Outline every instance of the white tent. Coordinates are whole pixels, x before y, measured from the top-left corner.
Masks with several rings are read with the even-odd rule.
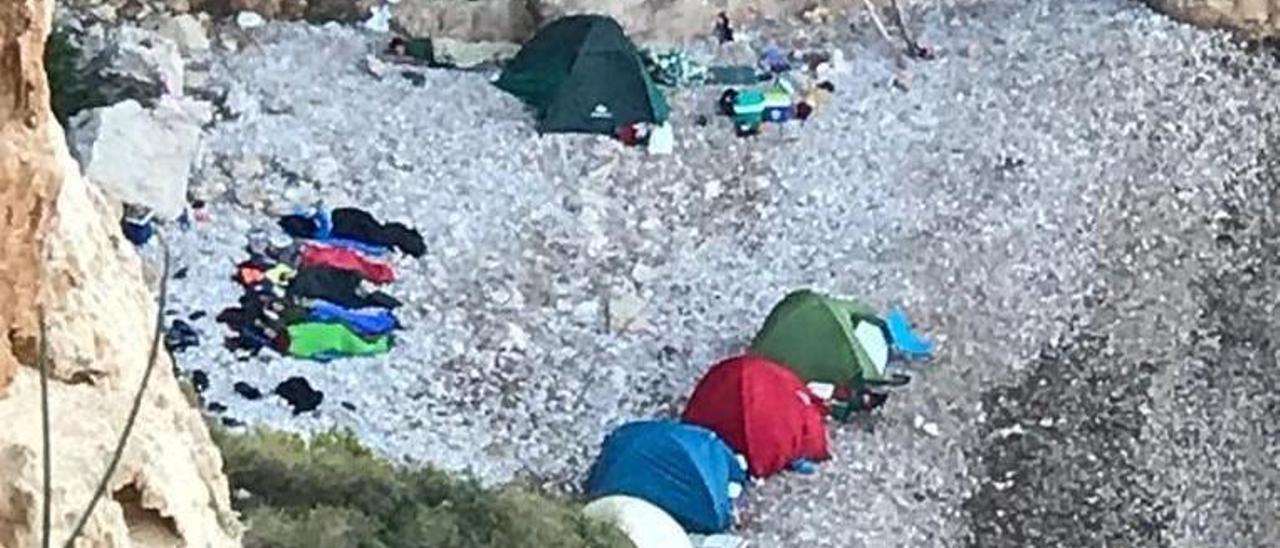
[[[692,544],[685,532],[675,520],[659,507],[641,499],[625,496],[607,496],[594,501],[583,508],[583,513],[589,517],[611,523],[623,531],[637,548],[693,548]]]

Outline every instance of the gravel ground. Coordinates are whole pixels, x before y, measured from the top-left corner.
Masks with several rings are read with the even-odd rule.
[[[423,88],[393,73],[376,80],[359,65],[372,39],[348,28],[273,24],[240,38],[241,50],[214,54],[204,91],[227,94],[226,119],[208,130],[196,182],[198,192],[229,195],[212,206],[213,219],[178,237],[179,260],[190,275],[175,287],[175,310],[217,312],[238,294],[228,276],[250,226],[272,226],[271,214],[301,203],[355,204],[419,227],[431,248],[425,259],[397,259],[404,331],[391,355],[321,365],[278,358],[236,362],[215,342],[222,336],[210,317],[196,322],[207,342],[179,356],[181,368],[206,370],[212,382],[205,396],[242,422],[300,431],[347,427],[393,458],[471,472],[489,483],[524,478],[570,490],[580,481],[606,431],[627,420],[672,414],[709,363],[742,349],[772,304],[790,289],[805,286],[861,297],[881,307],[900,303],[942,344],[940,354],[880,413],[830,432],[837,457],[815,476],[772,479],[751,492],[743,533],[763,547],[1016,546],[1262,546],[1279,544],[1277,369],[1268,334],[1274,332],[1275,188],[1270,129],[1278,103],[1266,93],[1280,78],[1270,57],[1248,53],[1220,34],[1189,29],[1121,0],[1070,2],[996,0],[921,12],[923,38],[943,51],[940,60],[912,65],[909,92],[888,86],[894,64],[866,21],[849,30],[764,27],[761,32],[807,42],[836,39],[854,66],[836,80],[837,100],[813,120],[748,142],[734,138],[722,120],[696,129],[691,117],[708,110],[716,90],[676,93],[678,155],[659,159],[588,137],[537,137],[519,103],[486,84],[486,74],[427,71]],[[317,413],[296,417],[276,400],[245,401],[230,390],[236,380],[267,389],[297,373],[307,376],[328,398]],[[634,296],[645,304],[633,319],[621,304]]]

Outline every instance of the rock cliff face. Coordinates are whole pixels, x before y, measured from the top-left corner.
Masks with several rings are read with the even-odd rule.
[[[62,132],[51,114],[42,58],[54,0],[6,0],[0,3],[0,201],[5,211],[0,220],[0,323],[7,335],[0,338],[0,546],[16,548],[39,545],[42,496],[38,373],[35,368],[39,342],[37,308],[45,309],[50,340],[54,543],[61,544],[89,499],[107,463],[144,370],[156,305],[143,280],[143,264],[119,234],[114,214],[99,191],[85,184],[66,148]],[[90,547],[229,547],[238,545],[239,534],[219,456],[202,421],[180,392],[167,357],[160,357],[137,424],[110,487],[76,546]]]
[[[1257,37],[1274,37],[1280,35],[1280,0],[1149,0],[1154,7],[1175,17],[1197,25],[1228,28],[1241,31]]]
[[[440,36],[463,40],[522,41],[528,38],[539,23],[563,14],[585,11],[607,13],[619,19],[630,32],[643,39],[678,40],[706,32],[715,13],[724,10],[737,16],[796,14],[816,6],[831,8],[833,12],[848,7],[861,8],[859,0],[468,0],[402,0],[393,6],[396,22],[402,28],[416,34]],[[69,6],[104,20],[139,19],[158,12],[183,13],[190,11],[205,12],[220,16],[243,10],[255,11],[269,18],[353,21],[366,19],[378,0],[65,0]],[[1232,28],[1260,37],[1280,35],[1280,0],[1145,0],[1153,7],[1181,20],[1203,26]]]
[[[526,41],[541,24],[565,15],[581,13],[603,13],[616,18],[632,36],[643,40],[678,41],[710,33],[717,13],[724,10],[737,20],[761,16],[774,17],[800,15],[803,11],[818,6],[826,7],[837,13],[846,8],[863,6],[860,0],[531,0],[477,0],[469,2],[458,2],[450,0],[401,0],[393,9],[396,22],[407,31],[419,35],[443,36],[465,40],[495,40],[521,42]]]
[[[618,19],[631,35],[643,40],[676,41],[710,33],[716,13],[723,10],[740,20],[755,16],[794,16],[816,6],[828,8],[837,13],[846,8],[863,9],[861,0],[401,0],[391,5],[395,26],[415,35],[441,37],[470,41],[503,41],[520,43],[528,39],[541,24],[564,15],[585,12],[607,14]],[[66,0],[66,5],[76,11],[110,22],[120,19],[141,19],[155,13],[205,12],[217,16],[227,16],[243,10],[254,11],[270,19],[353,22],[368,19],[371,8],[381,4],[381,0]]]

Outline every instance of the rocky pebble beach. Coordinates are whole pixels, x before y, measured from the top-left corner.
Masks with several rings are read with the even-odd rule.
[[[217,118],[204,127],[190,193],[208,202],[207,218],[170,234],[181,279],[171,285],[173,318],[206,312],[193,322],[202,343],[175,356],[182,371],[207,375],[204,400],[231,423],[308,432],[344,427],[395,460],[469,472],[488,484],[523,479],[553,489],[576,490],[607,431],[631,419],[673,416],[707,366],[744,348],[772,305],[791,289],[806,287],[862,298],[881,309],[900,304],[941,348],[876,414],[830,430],[836,458],[811,476],[783,475],[752,488],[740,533],[762,547],[1023,546],[1263,546],[1279,542],[1277,368],[1269,337],[1274,331],[1275,188],[1276,59],[1224,34],[1178,24],[1133,1],[992,1],[925,5],[911,11],[921,40],[937,48],[937,59],[899,64],[865,15],[819,27],[787,22],[740,30],[743,44],[721,49],[708,41],[684,45],[702,61],[751,59],[750,43],[842,50],[849,66],[834,77],[835,99],[812,118],[742,140],[713,111],[718,87],[671,91],[676,154],[656,157],[599,137],[539,136],[523,106],[488,83],[493,72],[374,67],[366,59],[386,38],[352,26],[272,22],[248,30],[227,22],[211,33],[212,48],[187,62],[186,93],[213,101]],[[220,345],[224,333],[212,317],[240,294],[230,276],[252,228],[275,231],[276,216],[315,203],[356,206],[420,229],[429,248],[425,258],[395,258],[402,330],[388,355],[316,364],[267,354],[241,362]],[[233,387],[243,381],[265,392],[297,375],[325,394],[318,410],[297,415],[279,398],[245,399]]]

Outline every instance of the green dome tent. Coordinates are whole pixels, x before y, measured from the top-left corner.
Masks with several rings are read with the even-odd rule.
[[[537,110],[540,132],[567,132],[612,134],[620,127],[639,122],[661,123],[667,120],[669,106],[650,78],[636,47],[626,36],[617,22],[610,18],[598,15],[573,15],[553,21],[537,33],[505,68],[495,86],[516,96]]]
[[[872,309],[860,302],[834,298],[805,289],[790,293],[772,309],[760,331],[752,342],[751,351],[787,366],[807,381],[850,387],[905,384],[909,378],[901,375],[888,375],[885,369],[888,360],[890,338],[886,324],[876,316]]]

